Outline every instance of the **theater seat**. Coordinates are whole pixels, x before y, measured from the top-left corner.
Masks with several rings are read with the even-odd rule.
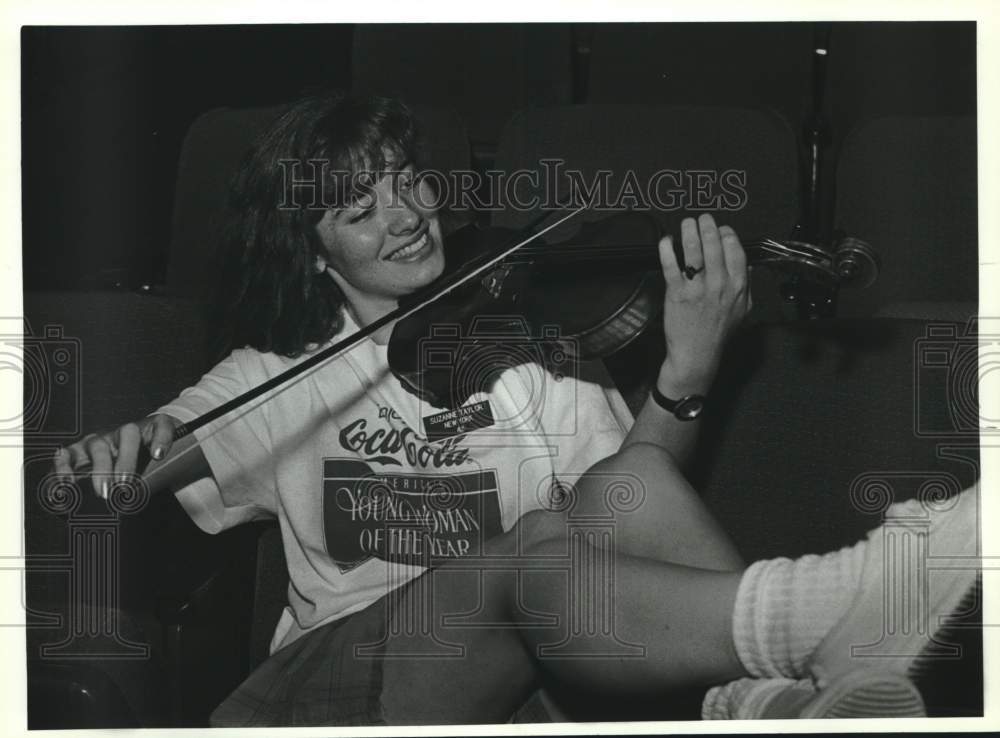
[[[904,301],[975,301],[978,293],[977,173],[976,122],[974,116],[940,116],[890,116],[873,119],[858,125],[844,142],[837,166],[835,226],[869,243],[881,256],[883,266],[875,288],[858,293],[853,301],[842,301],[841,314],[858,316],[871,315],[887,304]]]
[[[207,710],[195,720],[193,699],[219,700],[239,673],[225,670],[245,663],[246,633],[238,619],[201,647],[208,664],[182,681],[172,667],[177,657],[169,642],[183,625],[181,604],[223,571],[227,582],[252,581],[254,548],[250,530],[215,538],[199,532],[171,495],[141,498],[121,509],[96,498],[87,484],[80,485],[80,496],[54,505],[41,495],[56,446],[75,442],[86,432],[103,430],[140,418],[198,379],[208,366],[204,322],[198,300],[119,291],[26,292],[25,311],[33,336],[25,348],[34,358],[25,374],[25,394],[29,407],[33,396],[47,397],[25,433],[24,497],[27,573],[29,719],[37,727],[98,728],[203,724]],[[250,588],[228,583],[230,605],[250,610]],[[70,700],[64,713],[49,700]],[[241,567],[250,567],[241,579]]]
[[[519,174],[512,188],[519,202],[546,201],[553,186],[557,199],[565,199],[573,192],[568,185],[571,175],[591,187],[604,177],[607,203],[588,211],[545,238],[553,243],[570,238],[582,222],[599,220],[627,206],[644,211],[657,222],[664,233],[679,234],[681,219],[710,211],[719,222],[733,226],[742,238],[789,238],[799,219],[798,201],[799,169],[796,136],[788,122],[771,110],[749,108],[655,104],[590,104],[524,109],[509,120],[502,133],[496,163],[500,172],[532,172],[535,180]],[[778,291],[779,279],[763,270],[756,270],[752,281],[757,315],[775,320],[787,313]],[[531,221],[536,209],[509,207],[493,212],[493,224],[516,229]],[[644,201],[628,196],[634,180],[645,195]],[[556,166],[557,161],[561,174],[551,175]]]
[[[975,304],[941,304],[937,317],[858,319],[752,326],[741,332],[729,348],[711,396],[722,411],[709,413],[703,426],[703,441],[693,472],[694,479],[748,560],[829,550],[851,542],[879,521],[853,497],[858,480],[883,477],[898,496],[913,497],[923,483],[936,478],[954,493],[978,479],[978,429],[951,414],[976,395],[975,374],[966,374],[970,348],[977,346],[974,324]],[[931,352],[947,354],[948,362],[939,365],[927,359]],[[947,382],[949,375],[968,377],[961,389]]]
[[[740,233],[785,237],[797,220],[797,158],[795,136],[786,120],[770,111],[746,108],[640,104],[594,104],[571,106],[557,106],[522,110],[509,120],[501,135],[496,164],[504,172],[528,171],[538,173],[539,185],[525,177],[518,180],[517,194],[526,200],[533,195],[545,195],[546,161],[558,160],[562,169],[579,171],[588,183],[601,171],[608,171],[608,192],[621,193],[627,177],[634,175],[645,192],[654,174],[666,170],[680,171],[680,186],[673,177],[660,180],[657,188],[665,207],[654,207],[651,212],[665,227],[674,228],[685,215],[705,211],[721,212]],[[493,220],[496,225],[515,227],[531,220],[532,212],[511,207],[495,213]],[[737,199],[724,197],[721,175],[726,171],[745,176],[745,185],[740,185]],[[698,194],[687,185],[700,173],[705,173],[704,198],[696,201]],[[585,216],[594,219],[607,215],[607,209]],[[564,178],[557,181],[567,195]],[[672,198],[669,189],[680,190]]]
[[[399,96],[403,99],[457,112],[467,124],[478,157],[485,161],[492,157],[501,127],[513,111],[520,108],[569,102],[571,82],[571,30],[569,24],[546,23],[528,24],[359,24],[354,30],[352,52],[352,86],[355,91]]]

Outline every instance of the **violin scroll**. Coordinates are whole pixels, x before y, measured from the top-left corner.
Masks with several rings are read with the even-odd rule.
[[[752,265],[762,265],[798,278],[805,279],[827,287],[868,287],[876,280],[881,268],[881,262],[876,252],[865,241],[852,237],[842,237],[831,251],[804,241],[767,239],[745,243],[748,262]]]
[[[837,294],[841,287],[866,288],[875,282],[881,270],[881,262],[878,255],[870,245],[858,238],[841,236],[831,250],[803,241],[766,239],[745,243],[745,249],[750,265],[763,265],[790,278],[780,289],[784,300],[797,306],[800,317],[805,319],[828,318],[835,314]]]

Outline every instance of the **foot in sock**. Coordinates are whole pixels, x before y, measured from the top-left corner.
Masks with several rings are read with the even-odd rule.
[[[803,705],[816,695],[810,680],[796,680],[784,678],[770,678],[766,679],[744,678],[711,688],[707,693],[702,703],[701,716],[703,720],[745,720],[792,716],[796,715]]]
[[[745,720],[758,719],[838,719],[904,717],[925,717],[926,711],[920,693],[910,680],[903,676],[874,669],[857,669],[841,676],[821,690],[817,690],[810,680],[794,680],[782,678],[764,679],[744,678],[708,691],[702,706],[702,718],[706,720],[733,719]]]
[[[883,524],[868,536],[862,579],[849,608],[811,655],[806,665],[809,674],[820,688],[843,673],[859,668],[875,668],[911,677],[936,657],[957,655],[942,633],[949,617],[964,610],[974,592],[980,568],[978,484],[956,496],[940,501],[913,500],[890,507]]]
[[[739,658],[751,676],[798,678],[810,675],[818,679],[861,666],[877,665],[905,674],[923,649],[934,644],[933,635],[941,626],[941,618],[951,614],[974,584],[978,568],[978,487],[974,487],[942,502],[909,501],[889,507],[883,524],[857,545],[821,556],[805,556],[795,560],[777,559],[757,562],[748,568],[739,586],[733,613],[733,640]],[[913,622],[896,623],[903,617],[910,617]]]
[[[936,637],[948,616],[961,609],[963,599],[973,591],[978,571],[978,485],[949,499],[940,501],[913,500],[889,507],[884,523],[859,544],[827,555],[757,562],[747,570],[740,585],[733,614],[733,639],[740,659],[750,675],[763,678],[810,679],[820,691],[833,689],[841,696],[820,709],[827,712],[855,712],[879,704],[879,698],[867,702],[863,691],[870,686],[872,697],[881,694],[886,713],[910,715],[912,686],[908,679],[921,664],[948,647]],[[744,689],[730,693],[737,701],[753,693]],[[800,685],[789,704],[805,699]],[[776,694],[777,686],[756,688]],[[755,705],[765,704],[757,694]]]

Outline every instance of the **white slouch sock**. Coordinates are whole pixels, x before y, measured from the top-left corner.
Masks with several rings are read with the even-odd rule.
[[[746,679],[712,689],[703,704],[706,717],[738,717],[791,715],[805,705],[802,715],[825,717],[910,716],[925,714],[922,699],[908,677],[920,670],[925,654],[942,645],[934,639],[954,613],[965,612],[964,603],[974,593],[981,565],[978,484],[952,497],[908,500],[888,507],[882,524],[856,545],[828,554],[760,561],[748,567],[741,580],[733,608],[733,644],[743,666],[755,679]],[[925,626],[888,629],[886,617],[899,618],[901,612]],[[817,696],[807,703],[809,680]]]
[[[876,642],[884,628],[884,588],[894,582],[885,569],[892,564],[895,578],[911,582],[908,589],[891,594],[897,607],[922,605],[932,626],[929,632],[899,633],[883,640],[886,658],[859,660],[856,665],[889,667],[906,674],[945,616],[953,612],[973,585],[980,565],[978,557],[978,490],[976,485],[948,499],[910,500],[889,506],[883,523],[859,543],[825,555],[807,555],[794,560],[782,558],[757,562],[747,569],[739,586],[733,612],[733,643],[743,665],[753,677],[803,678],[851,668],[849,641],[860,644]],[[944,560],[959,562],[930,576],[928,585],[920,585],[920,575],[933,561],[938,569]],[[820,642],[837,635],[837,643],[825,647],[818,660],[807,664]]]
[[[750,675],[757,677],[782,677],[796,679],[803,677],[805,662],[820,642],[847,611],[859,586],[867,541],[862,541],[852,547],[822,555],[807,555],[794,560],[783,558],[756,562],[747,569],[739,586],[733,612],[733,639],[738,656]]]
[[[804,703],[816,693],[809,680],[796,680],[780,678],[770,679],[744,678],[710,689],[703,700],[701,714],[702,720],[750,720],[771,717],[789,717],[794,716],[789,714],[768,715],[768,709],[774,709],[773,703],[779,701],[797,706]]]

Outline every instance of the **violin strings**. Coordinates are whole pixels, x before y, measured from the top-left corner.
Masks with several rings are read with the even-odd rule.
[[[557,263],[562,260],[571,261],[601,260],[616,257],[624,257],[628,258],[643,257],[658,258],[655,248],[648,245],[618,245],[590,246],[582,244],[553,244],[544,246],[535,246],[520,250],[512,260],[538,258],[542,257]],[[817,247],[811,249],[804,245],[791,246],[787,243],[777,241],[772,238],[747,242],[743,247],[752,262],[754,254],[765,252],[777,257],[786,256],[817,259],[828,259],[832,255]]]

